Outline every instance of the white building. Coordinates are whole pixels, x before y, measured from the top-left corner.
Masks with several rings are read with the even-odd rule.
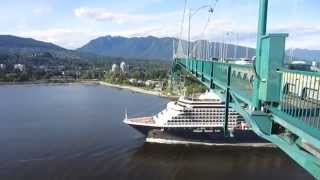
[[[146,86],[151,86],[159,84],[159,81],[151,80],[147,80],[145,83]]]
[[[125,73],[126,71],[127,73],[127,66],[125,62],[121,62],[120,66],[120,70]]]
[[[318,62],[314,61],[312,63],[311,70],[314,71],[318,71],[319,73],[320,69],[318,65]]]
[[[146,84],[145,83],[143,80],[139,80],[138,79],[137,84],[142,85]]]
[[[133,78],[128,80],[130,81],[129,82],[133,84],[137,83],[137,80]]]
[[[7,67],[6,66],[5,64],[0,64],[0,69],[3,70]]]
[[[111,70],[113,72],[119,71],[118,70],[119,68],[117,64],[113,64]]]
[[[20,64],[14,64],[14,68],[15,70],[24,71],[25,67],[24,65]]]

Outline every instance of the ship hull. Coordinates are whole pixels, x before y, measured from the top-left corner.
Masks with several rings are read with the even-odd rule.
[[[158,127],[138,125],[129,125],[138,131],[143,134],[148,138],[169,140],[182,141],[213,143],[266,143],[268,142],[257,135],[251,130],[234,130],[229,136],[225,136],[224,132],[222,128],[198,128],[192,127],[194,128],[174,127]]]

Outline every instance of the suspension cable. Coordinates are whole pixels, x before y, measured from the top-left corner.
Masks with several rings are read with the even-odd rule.
[[[212,16],[214,15],[217,4],[219,0],[213,0],[211,0],[209,5],[210,9],[209,12],[210,12],[209,14],[205,25],[201,32],[200,37],[199,35],[200,39],[203,38],[211,21],[212,20]],[[200,43],[200,48],[204,48],[201,45],[202,41],[198,42],[197,41],[193,48],[193,52],[196,52],[197,46],[198,48]],[[213,2],[213,1],[214,1],[214,5]],[[205,54],[207,54],[206,52]]]
[[[182,39],[183,30],[185,18],[186,8],[187,4],[187,0],[185,0],[184,3],[184,7],[183,14],[180,26],[180,32],[179,37],[180,35],[179,39]]]

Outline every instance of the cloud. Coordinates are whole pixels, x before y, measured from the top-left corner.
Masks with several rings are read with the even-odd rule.
[[[156,17],[155,13],[149,17],[154,19],[159,18],[152,23],[143,23],[146,24],[142,26],[134,25],[120,29],[114,28],[110,31],[98,30],[92,26],[89,28],[54,28],[43,30],[22,31],[17,35],[34,38],[40,40],[54,43],[66,48],[72,49],[79,48],[91,40],[100,36],[110,35],[114,36],[137,37],[151,36],[164,37],[177,37],[179,28],[175,20],[169,19],[175,15],[172,13],[171,15]],[[197,21],[194,21],[191,32],[192,40],[205,39],[212,41],[222,41],[222,34],[228,32],[233,31],[227,36],[225,36],[225,42],[231,43],[235,43],[246,46],[255,47],[256,41],[256,25],[237,24],[228,20],[219,19],[213,21],[209,24],[206,32],[202,36],[203,25]],[[311,25],[305,22],[293,22],[295,23],[281,24],[272,24],[270,27],[269,32],[277,33],[282,32],[288,32],[290,35],[287,41],[287,48],[297,48],[320,49],[320,26],[318,25]],[[183,35],[183,39],[187,39],[187,24],[186,22]]]
[[[39,8],[34,8],[32,11],[33,14],[40,15],[44,15],[48,14],[52,12],[52,8],[48,7],[37,7]]]
[[[77,29],[63,29],[55,28],[57,29],[39,30],[26,32],[18,33],[17,35],[25,37],[28,37],[43,41],[50,42],[61,46],[65,48],[71,49],[75,49],[85,44],[91,39],[103,35],[101,34],[92,32],[76,30]]]
[[[148,27],[136,28],[128,29],[120,31],[112,31],[106,32],[84,29],[78,30],[80,29],[70,29],[56,28],[44,30],[27,31],[18,33],[16,35],[24,37],[28,37],[47,42],[50,42],[58,45],[68,49],[75,49],[81,47],[87,43],[91,40],[101,36],[111,35],[113,36],[136,37],[142,37],[152,35],[160,37],[168,36],[172,36],[172,34],[169,34],[173,31],[170,29],[165,29],[160,26],[146,26]]]
[[[81,7],[83,8],[78,8],[74,10],[74,15],[77,17],[82,17],[95,20],[98,21],[108,21],[117,23],[122,24],[120,23],[135,22],[139,22],[147,20],[148,19],[144,16],[140,15],[135,15],[122,13],[118,13],[112,12],[102,8],[91,8]]]
[[[219,41],[221,42],[223,38],[223,34],[225,34],[225,42],[234,43],[238,43],[246,46],[255,47],[256,42],[257,30],[256,25],[251,25],[249,26],[245,24],[237,23],[231,21],[226,19],[218,19],[220,20],[215,20],[210,23],[205,33],[201,34],[203,27],[201,24],[193,24],[191,32],[192,40],[206,39],[212,41]],[[316,49],[320,49],[320,44],[318,43],[320,40],[320,25],[314,24],[310,24],[306,22],[291,22],[279,24],[275,23],[269,24],[268,33],[289,33],[289,37],[287,39],[286,48],[301,48]],[[187,35],[186,28],[185,26],[184,39],[186,39]],[[232,32],[227,37],[226,33],[228,32]]]

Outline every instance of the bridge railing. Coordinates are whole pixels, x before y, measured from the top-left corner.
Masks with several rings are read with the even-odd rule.
[[[238,97],[242,97],[243,100],[247,100],[247,102],[251,102],[252,101],[253,91],[253,82],[255,78],[255,75],[254,70],[252,65],[244,65],[234,64],[230,64],[231,68],[231,78],[230,87],[233,92],[237,94]]]
[[[241,99],[247,103],[251,103],[251,98],[253,94],[253,82],[255,78],[254,70],[252,65],[228,63],[213,61],[194,59],[188,59],[180,58],[176,59],[177,63],[181,65],[185,68],[190,72],[195,75],[203,81],[211,88],[213,84],[225,90],[228,86],[231,90],[235,94]],[[230,78],[230,84],[227,84],[229,78]],[[228,75],[228,71],[230,71],[230,77]]]
[[[290,116],[303,122],[310,127],[320,130],[320,73],[314,72],[310,72],[300,71],[281,69],[279,73],[282,73],[282,83],[280,105],[281,111],[286,114]]]
[[[278,71],[281,73],[282,81],[280,89],[275,89],[275,91],[280,91],[280,97],[279,108],[271,108],[270,110],[279,115],[286,115],[285,119],[289,120],[298,127],[303,125],[306,132],[309,132],[309,126],[316,131],[320,130],[320,73],[314,72],[298,71],[282,69]],[[186,70],[194,75],[210,88],[214,86],[224,90],[229,87],[231,93],[240,100],[241,100],[247,104],[252,104],[253,90],[253,83],[256,77],[253,66],[249,64],[238,64],[204,60],[194,59],[187,59],[184,58],[180,59],[176,59],[176,63],[182,65]],[[227,83],[230,78],[230,84]]]

